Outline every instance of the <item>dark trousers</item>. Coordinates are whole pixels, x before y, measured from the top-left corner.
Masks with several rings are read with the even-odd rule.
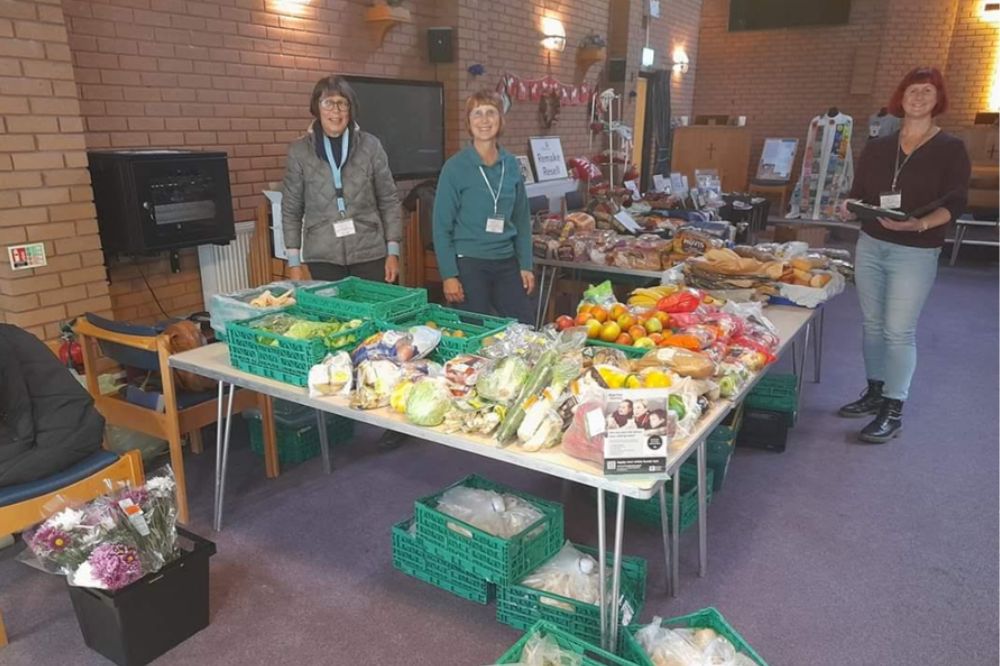
[[[307,264],[312,280],[335,281],[351,276],[375,282],[385,282],[385,259],[378,259],[355,264],[343,265],[321,262],[308,262]]]
[[[535,295],[528,296],[524,290],[518,262],[514,257],[498,260],[457,257],[459,276],[466,300],[458,306],[466,310],[488,315],[496,313],[501,316],[515,318],[525,324],[534,325],[535,318],[534,303]]]

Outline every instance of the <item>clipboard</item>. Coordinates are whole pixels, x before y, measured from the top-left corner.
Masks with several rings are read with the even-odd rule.
[[[881,217],[896,221],[907,221],[912,215],[899,210],[882,208],[855,201],[847,201],[847,210],[856,215],[859,219],[869,221],[877,221],[877,218]]]

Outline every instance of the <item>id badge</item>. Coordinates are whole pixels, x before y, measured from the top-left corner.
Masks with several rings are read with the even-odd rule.
[[[341,238],[348,236],[354,235],[356,232],[354,221],[352,218],[348,218],[334,222],[334,229],[336,237]]]
[[[892,210],[896,210],[900,209],[902,204],[901,197],[901,192],[896,192],[888,191],[890,192],[885,192],[880,195],[880,208]]]
[[[505,221],[503,217],[488,217],[486,223],[486,231],[489,233],[499,234],[504,232]]]

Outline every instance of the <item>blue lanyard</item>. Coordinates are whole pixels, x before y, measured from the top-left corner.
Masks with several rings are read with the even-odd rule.
[[[333,183],[337,200],[337,204],[341,217],[346,217],[346,207],[342,183],[341,168],[346,161],[348,155],[349,145],[349,131],[345,130],[343,137],[343,144],[341,156],[341,165],[337,164],[333,157],[330,138],[324,134],[324,144],[326,155],[332,171]]]

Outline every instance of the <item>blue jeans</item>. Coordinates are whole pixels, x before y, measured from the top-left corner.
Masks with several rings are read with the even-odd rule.
[[[901,245],[879,240],[861,232],[856,249],[856,286],[863,317],[863,350],[867,379],[884,381],[883,396],[905,401],[916,365],[916,329],[918,320],[936,276],[940,248],[920,248]]]
[[[533,304],[535,295],[529,296],[525,293],[517,259],[513,257],[505,259],[482,259],[466,257],[457,257],[459,276],[466,300],[457,306],[468,311],[490,315],[496,313],[503,317],[515,318],[524,324],[534,325],[535,315]]]

